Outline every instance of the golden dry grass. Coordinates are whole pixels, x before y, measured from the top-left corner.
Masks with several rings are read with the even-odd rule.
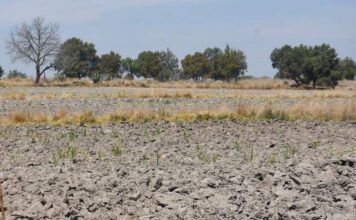
[[[40,86],[56,86],[60,87],[81,86],[90,87],[88,86],[111,87],[125,87],[148,88],[194,88],[217,89],[281,89],[285,89],[290,88],[290,81],[284,80],[262,79],[247,79],[243,80],[226,82],[227,81],[182,81],[175,81],[161,82],[154,80],[126,80],[120,79],[116,80],[102,81],[94,85],[90,80],[86,79],[81,80],[75,79],[67,79],[63,81],[53,80],[49,80],[41,83]],[[4,79],[0,81],[0,87],[8,87],[31,86],[35,86],[35,85],[32,79],[25,79],[18,78],[14,79]]]
[[[40,113],[20,112],[15,112],[8,115],[0,117],[0,124],[6,125],[13,124],[31,123],[68,124],[74,124],[85,123],[89,124],[98,123],[120,122],[124,121],[129,122],[166,121],[191,121],[214,120],[228,119],[245,120],[260,120],[269,119],[292,120],[298,120],[339,121],[356,121],[356,104],[346,104],[331,106],[324,103],[317,103],[308,105],[302,104],[296,104],[288,106],[274,106],[270,103],[258,106],[254,105],[239,105],[234,108],[220,107],[214,110],[206,111],[195,111],[189,110],[171,111],[168,109],[153,110],[141,109],[135,109],[122,111],[96,116],[90,111],[79,113],[69,113],[65,110],[61,110],[51,116]]]

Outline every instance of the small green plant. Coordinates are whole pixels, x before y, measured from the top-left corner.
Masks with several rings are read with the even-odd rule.
[[[101,78],[100,74],[96,72],[94,73],[90,76],[90,78],[93,82],[95,84],[99,82],[100,82]]]
[[[285,148],[284,157],[285,159],[289,159],[294,158],[298,151],[298,148],[296,146],[292,145],[287,145]]]
[[[202,146],[198,145],[196,147],[196,155],[199,160],[206,164],[210,164],[213,163],[213,164],[217,162],[219,158],[219,155],[214,153],[213,154],[209,154]]]
[[[116,156],[121,156],[123,152],[122,144],[121,142],[117,142],[119,143],[114,144],[111,149],[111,151],[113,155],[113,156],[118,157]]]
[[[37,132],[33,131],[31,134],[31,143],[36,143],[39,138],[39,134]]]
[[[73,142],[75,140],[76,136],[74,131],[70,131],[68,134],[69,140],[71,142]]]
[[[274,165],[277,161],[277,154],[276,153],[272,153],[267,159],[267,164],[270,165]]]
[[[315,140],[317,141],[314,141],[308,144],[308,147],[312,149],[315,149],[319,147],[321,143],[321,141],[319,140]]]
[[[184,129],[183,136],[186,143],[190,142],[189,141],[189,135],[190,137],[188,130],[186,129]]]
[[[100,149],[98,152],[98,158],[100,161],[104,160],[105,155]]]
[[[245,148],[245,144],[244,146],[240,141],[235,141],[234,144],[234,148],[239,152],[243,151],[246,147]]]

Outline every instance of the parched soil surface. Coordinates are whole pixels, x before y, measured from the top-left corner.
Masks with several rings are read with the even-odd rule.
[[[121,124],[70,126],[26,125],[7,127],[0,127],[0,160],[1,164],[0,177],[3,183],[7,219],[265,219],[356,219],[356,123],[332,123],[270,121],[249,122],[233,121],[205,121],[201,122],[179,123],[168,122],[137,124]]]
[[[95,88],[77,87],[72,88],[52,87],[25,87],[21,88],[0,88],[0,117],[17,111],[34,112],[39,112],[47,115],[51,115],[61,110],[65,110],[72,113],[77,112],[91,111],[95,115],[101,115],[124,110],[128,110],[145,109],[150,110],[165,109],[173,112],[182,110],[189,111],[204,111],[215,110],[220,108],[233,109],[240,105],[244,105],[261,106],[270,103],[276,106],[288,106],[298,104],[308,106],[318,104],[323,104],[326,106],[335,106],[347,104],[353,105],[356,101],[355,91],[345,91],[346,97],[334,97],[314,98],[314,91],[298,90],[245,90],[223,89],[162,89],[140,88],[128,88],[106,87]],[[199,96],[212,96],[209,98],[130,98],[130,94],[154,94],[157,93],[166,94],[186,93]],[[25,94],[24,100],[8,99],[5,97],[15,93],[20,93]],[[128,98],[118,98],[114,95],[127,94]],[[286,95],[299,98],[294,99],[282,96]],[[281,96],[282,98],[268,99],[275,96]],[[230,96],[237,96],[232,98]]]

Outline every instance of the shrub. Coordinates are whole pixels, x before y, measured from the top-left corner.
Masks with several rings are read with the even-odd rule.
[[[96,83],[100,82],[101,78],[100,74],[98,73],[93,73],[90,77],[90,79],[94,82],[92,83]]]
[[[10,70],[8,74],[7,73],[7,78],[11,79],[12,78],[27,78],[27,75],[24,73],[15,69],[16,70]]]

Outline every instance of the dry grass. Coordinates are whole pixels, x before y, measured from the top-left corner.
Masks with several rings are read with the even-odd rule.
[[[93,124],[97,124],[113,122],[129,122],[166,121],[192,121],[215,120],[229,119],[242,120],[262,120],[269,119],[292,120],[298,120],[339,121],[356,121],[356,104],[347,104],[331,106],[327,104],[323,104],[319,103],[308,105],[297,104],[289,106],[274,106],[270,103],[259,106],[253,105],[240,105],[233,109],[226,107],[220,107],[214,110],[206,111],[195,111],[189,110],[171,111],[163,108],[159,110],[135,109],[116,112],[99,116],[95,116],[90,112],[74,113],[70,114],[64,110],[58,112],[51,116],[47,116],[41,113],[15,112],[6,116],[0,117],[0,124],[42,123],[57,124],[77,124],[82,123]]]
[[[90,80],[86,79],[81,80],[75,79],[67,79],[63,81],[51,80],[41,83],[40,86],[57,86],[61,87],[78,86],[120,87],[152,88],[194,88],[217,89],[281,89],[285,89],[290,88],[290,81],[284,80],[260,79],[248,79],[244,80],[227,82],[225,81],[176,81],[161,82],[154,80],[124,80],[120,79],[118,80],[102,81],[94,85]],[[35,86],[32,79],[22,79],[18,78],[16,79],[5,79],[0,81],[0,87],[7,87],[30,86]]]

